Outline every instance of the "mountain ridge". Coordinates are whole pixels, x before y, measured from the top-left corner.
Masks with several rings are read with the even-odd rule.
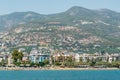
[[[2,16],[0,16],[0,30],[6,29],[4,30],[10,29],[8,28],[14,29],[21,26],[25,26],[26,28],[38,26],[38,27],[45,26],[72,26],[77,27],[83,31],[91,34],[91,35],[100,37],[109,41],[109,43],[113,43],[112,42],[116,44],[118,42],[120,42],[120,26],[120,13],[116,12],[113,11],[108,9],[96,10],[87,9],[82,7],[76,6],[73,7],[69,9],[64,12],[59,13],[55,14],[43,15],[45,14],[40,14],[33,12],[20,12],[12,13],[8,15]]]
[[[116,17],[120,17],[120,13],[112,11],[112,10],[107,9],[103,9],[98,11],[97,10],[87,9],[82,7],[76,6],[74,6],[69,9],[63,12],[55,14],[50,14],[46,15],[37,13],[35,12],[30,11],[24,12],[14,12],[10,14],[0,16],[0,28],[4,28],[11,27],[20,23],[25,22],[23,23],[29,22],[33,20],[38,20],[42,21],[39,19],[43,18],[42,19],[47,21],[47,17],[48,19],[51,18],[49,19],[53,18],[58,17],[57,19],[56,20],[60,17],[57,16],[60,16],[62,19],[62,16],[66,18],[66,16],[76,17],[81,18],[81,16],[85,18],[88,17],[90,18],[88,19],[93,18],[94,18],[95,14],[97,16],[101,16],[99,17],[103,16],[112,15],[112,16],[114,15]]]

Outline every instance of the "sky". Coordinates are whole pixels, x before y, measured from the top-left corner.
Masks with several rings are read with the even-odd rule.
[[[0,0],[0,15],[8,14],[14,12],[21,12],[32,11],[42,14],[51,14],[56,13],[63,12],[70,8],[74,6],[78,6],[90,9],[101,9],[105,8],[110,9],[114,11],[120,12],[120,8],[119,6],[120,0]]]

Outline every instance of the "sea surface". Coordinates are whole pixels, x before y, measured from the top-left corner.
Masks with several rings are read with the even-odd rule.
[[[0,73],[0,80],[120,80],[120,70],[42,70],[36,71],[34,70],[28,71],[20,70],[22,71],[17,70],[19,71],[11,71],[1,70]]]

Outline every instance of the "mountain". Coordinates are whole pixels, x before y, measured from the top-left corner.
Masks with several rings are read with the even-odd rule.
[[[107,9],[96,10],[92,10],[81,7],[75,6],[73,7],[68,10],[67,11],[55,14],[46,15],[42,15],[34,12],[28,11],[30,12],[16,12],[6,15],[0,16],[0,28],[4,28],[2,29],[12,27],[20,24],[24,24],[30,22],[43,22],[45,23],[54,21],[56,22],[60,22],[67,25],[73,25],[78,24],[82,21],[96,22],[106,24],[116,25],[120,25],[120,13],[115,12]]]
[[[27,28],[38,26],[38,27],[45,26],[72,26],[76,27],[80,29],[84,32],[89,33],[90,35],[99,37],[104,40],[106,40],[108,44],[112,44],[119,45],[118,43],[120,43],[120,13],[107,9],[94,10],[88,9],[81,7],[75,6],[71,8],[64,12],[58,13],[57,14],[43,15],[33,12],[17,12],[6,15],[0,16],[0,30],[6,30],[12,28],[12,29],[23,26]],[[84,34],[83,36],[85,37]]]
[[[0,16],[0,28],[7,28],[12,27],[19,24],[24,24],[28,22],[34,21],[45,22],[45,23],[51,21],[56,21],[56,22],[58,21],[64,23],[62,24],[67,24],[76,25],[74,24],[79,23],[80,20],[95,21],[102,21],[109,24],[113,24],[118,25],[120,20],[120,13],[115,12],[107,9],[96,10],[92,10],[81,7],[75,6],[73,7],[68,10],[67,11],[55,14],[46,15],[42,15],[34,12],[28,11],[30,12],[16,12],[6,15]]]
[[[16,12],[6,15],[0,16],[0,30],[5,30],[20,24],[24,24],[33,20],[38,20],[42,18],[44,16],[37,13],[29,11],[30,12]]]

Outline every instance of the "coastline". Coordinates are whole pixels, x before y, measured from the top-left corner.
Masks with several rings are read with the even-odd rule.
[[[57,67],[51,68],[53,67],[48,68],[47,66],[47,68],[43,68],[37,67],[36,68],[32,67],[27,67],[29,68],[23,67],[0,67],[0,70],[29,70],[27,71],[32,70],[120,70],[119,68],[63,68]]]

